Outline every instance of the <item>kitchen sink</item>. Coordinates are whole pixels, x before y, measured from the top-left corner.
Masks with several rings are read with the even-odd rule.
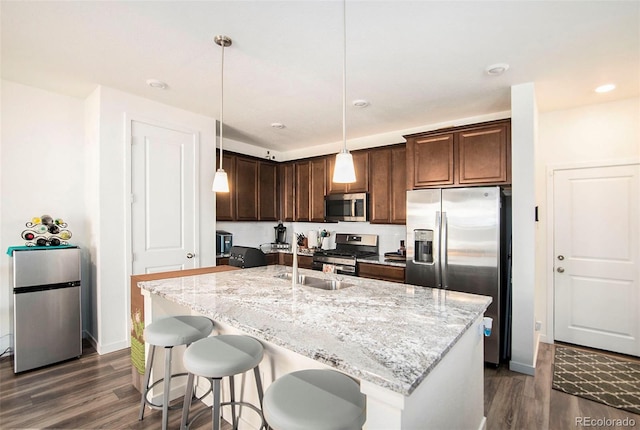
[[[334,290],[343,289],[355,285],[346,282],[335,280],[319,278],[305,275],[298,275],[298,279],[297,284],[327,290]],[[292,273],[285,273],[276,276],[276,278],[283,279],[292,280]]]

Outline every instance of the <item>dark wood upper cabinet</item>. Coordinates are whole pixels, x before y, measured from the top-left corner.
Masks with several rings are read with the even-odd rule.
[[[310,221],[310,189],[311,169],[311,165],[310,161],[300,161],[295,163],[295,221]]]
[[[406,136],[407,142],[406,165],[408,189],[476,185],[496,185],[511,184],[510,120],[500,120],[490,122]]]
[[[391,214],[390,223],[395,224],[406,224],[406,146],[404,145],[396,146],[391,148],[391,170],[392,174],[390,183],[391,189]]]
[[[379,148],[369,151],[369,159],[370,179],[369,183],[370,223],[395,224],[404,224],[406,220],[406,174],[405,145]]]
[[[504,183],[510,180],[509,170],[510,166],[510,145],[507,145],[509,130],[509,124],[499,124],[462,131],[457,136],[458,159],[457,180],[458,184]]]
[[[290,222],[295,220],[295,214],[294,210],[295,206],[295,165],[291,161],[286,163],[283,163],[278,166],[280,179],[280,218],[284,221],[288,221]]]
[[[222,221],[231,221],[235,220],[235,156],[228,154],[223,154],[223,169],[226,171],[230,189],[228,193],[216,192],[216,219]],[[216,160],[216,171],[219,166],[219,156],[217,153]]]
[[[370,223],[389,223],[391,207],[389,178],[391,177],[391,151],[383,149],[371,150],[369,158],[371,173],[369,203],[370,207]]]
[[[239,221],[254,221],[258,219],[258,161],[251,159],[236,157],[236,171],[235,175],[236,185],[236,219]]]
[[[407,140],[407,177],[408,185],[411,189],[416,188],[454,184],[454,137],[453,133],[448,133],[444,134],[438,134],[431,136],[418,137]]]
[[[279,211],[278,168],[278,164],[270,161],[263,161],[257,158],[231,153],[225,153],[223,157],[223,167],[227,173],[230,189],[229,193],[216,193],[216,219],[220,221],[257,221],[261,220],[270,221],[278,219]]]
[[[347,192],[369,192],[369,153],[368,149],[363,151],[356,151],[352,152],[356,177],[356,182],[347,184]]]
[[[324,222],[324,198],[326,190],[326,157],[311,160],[310,163],[310,221],[315,222]]]
[[[278,200],[279,195],[278,190],[278,166],[274,163],[260,162],[259,164],[258,199],[258,219],[262,221],[269,221],[278,220]]]

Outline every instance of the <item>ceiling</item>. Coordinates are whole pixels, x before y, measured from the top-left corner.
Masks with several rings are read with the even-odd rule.
[[[215,35],[224,34],[233,39],[233,45],[225,50],[225,136],[275,151],[285,151],[338,142],[342,139],[342,74],[343,32],[342,2],[338,1],[27,1],[1,1],[1,78],[84,99],[99,84],[219,119],[221,48],[212,42]],[[350,139],[510,110],[510,86],[534,81],[540,111],[549,111],[640,95],[640,1],[363,1],[349,0],[346,4],[347,85],[347,135]],[[495,63],[509,63],[510,69],[501,76],[487,76],[484,68]],[[612,81],[618,88],[609,94],[595,94],[594,87]],[[151,88],[145,82],[152,77],[168,83],[167,90]],[[371,103],[367,108],[354,108],[351,101],[364,98]],[[270,127],[273,122],[284,123],[283,130]]]

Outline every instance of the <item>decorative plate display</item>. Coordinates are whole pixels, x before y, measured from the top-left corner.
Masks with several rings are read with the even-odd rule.
[[[26,228],[21,234],[22,239],[26,241],[25,246],[53,246],[68,245],[68,239],[72,238],[72,233],[67,228],[67,224],[60,218],[53,219],[50,215],[43,215],[40,217],[35,217],[26,223]]]

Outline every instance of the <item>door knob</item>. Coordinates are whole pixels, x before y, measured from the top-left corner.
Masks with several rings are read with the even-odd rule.
[[[562,273],[566,270],[562,267],[558,267],[557,270],[558,273]]]
[[[558,261],[559,259],[560,261],[564,260],[564,256],[562,255],[558,255],[557,259],[558,257]]]
[[[193,258],[195,255],[196,254],[191,253],[187,253],[186,257],[189,259]]]

